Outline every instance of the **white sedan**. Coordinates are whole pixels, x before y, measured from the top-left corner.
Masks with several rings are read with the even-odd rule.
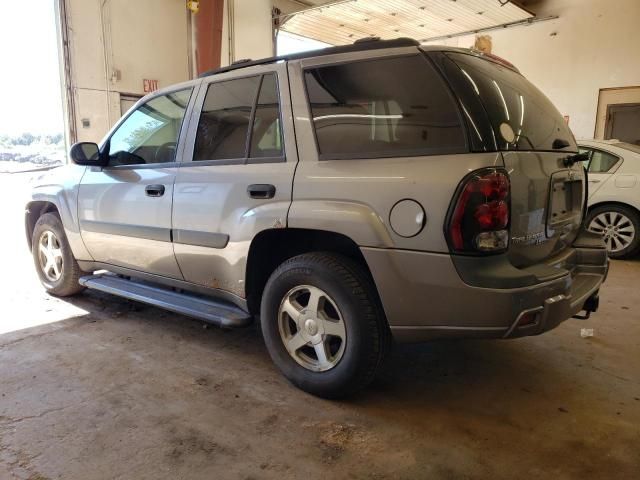
[[[588,170],[589,190],[587,226],[589,230],[603,234],[611,258],[628,258],[640,252],[640,146],[613,140],[585,140],[578,142],[581,152],[589,153],[589,160],[583,162]]]

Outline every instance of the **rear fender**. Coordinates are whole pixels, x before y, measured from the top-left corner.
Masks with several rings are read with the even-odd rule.
[[[350,238],[360,247],[365,246],[383,248],[391,248],[395,245],[392,238],[381,217],[368,206],[362,203],[331,200],[297,200],[292,203],[288,217],[288,227],[295,228],[322,230],[338,233]]]

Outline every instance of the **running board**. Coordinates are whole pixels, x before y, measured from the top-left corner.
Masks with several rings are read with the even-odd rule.
[[[79,283],[86,287],[158,307],[210,323],[225,328],[245,327],[252,323],[251,315],[234,305],[230,303],[186,293],[180,293],[175,291],[134,280],[129,280],[109,273],[85,276],[79,279]]]

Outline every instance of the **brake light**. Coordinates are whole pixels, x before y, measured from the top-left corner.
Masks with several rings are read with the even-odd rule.
[[[506,171],[494,169],[489,170],[485,169],[471,173],[459,187],[446,231],[450,247],[454,252],[467,253],[498,252],[506,250],[509,236],[508,228],[510,221],[510,181]]]

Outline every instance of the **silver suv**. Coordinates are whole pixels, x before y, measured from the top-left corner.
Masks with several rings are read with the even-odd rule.
[[[511,338],[542,333],[573,316],[585,317],[598,308],[598,290],[608,271],[607,253],[601,237],[583,230],[587,182],[575,139],[555,107],[506,60],[463,49],[424,47],[409,39],[364,42],[297,55],[238,63],[154,93],[140,100],[113,128],[101,143],[76,143],[69,153],[74,164],[54,170],[42,185],[35,188],[26,212],[26,232],[40,279],[48,292],[65,297],[88,287],[154,305],[227,327],[244,327],[258,316],[271,358],[292,383],[313,394],[334,398],[357,391],[372,380],[392,339],[403,343],[443,338]]]

